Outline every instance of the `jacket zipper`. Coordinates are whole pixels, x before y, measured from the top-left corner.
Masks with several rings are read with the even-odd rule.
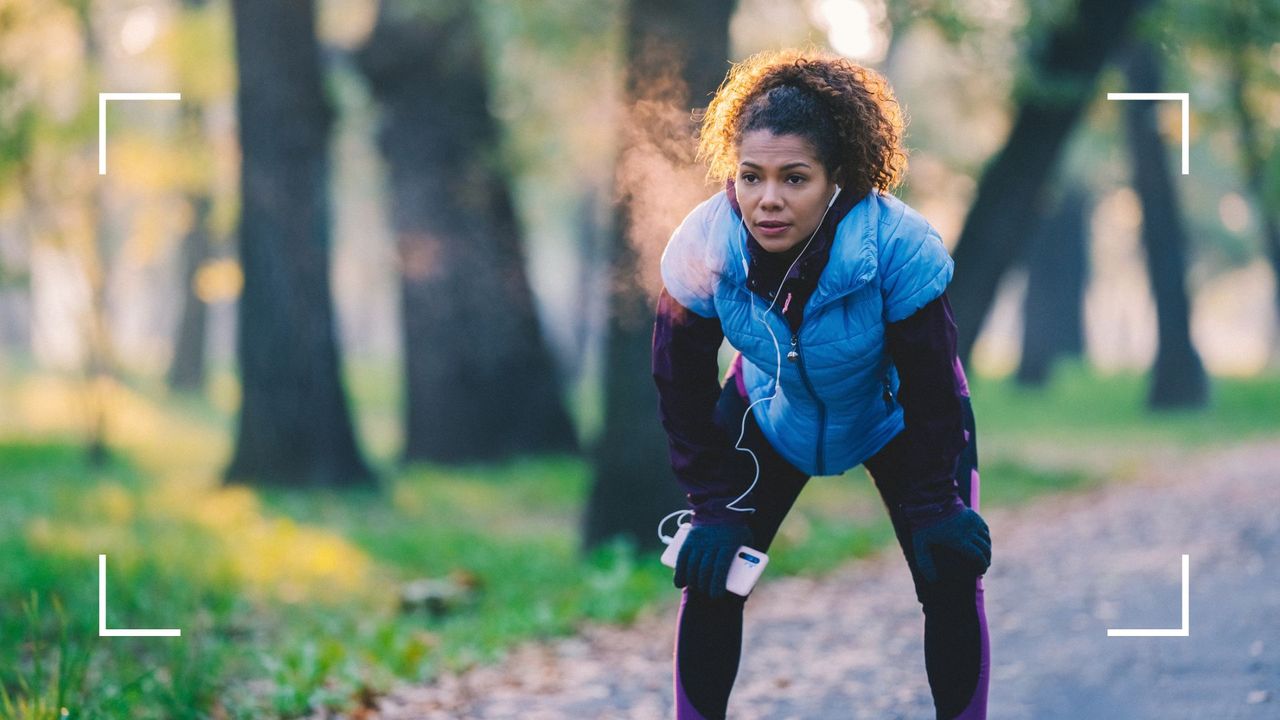
[[[821,475],[825,473],[823,448],[825,443],[826,413],[825,404],[821,401],[808,378],[800,351],[799,353],[798,329],[792,333],[791,351],[788,355],[788,360],[792,360],[792,352],[799,369],[802,381],[813,398],[819,409],[819,437],[816,449],[817,474]],[[811,313],[820,307],[830,303],[858,289],[871,278],[874,272],[866,271],[857,278],[853,287],[838,295],[826,298],[823,302],[810,308]],[[892,404],[892,395],[887,378],[884,378],[886,409],[891,412]],[[789,322],[782,310],[776,310],[785,327],[789,327]],[[744,285],[751,273],[744,257]],[[754,292],[748,286],[747,293]],[[802,319],[800,326],[802,329],[804,320]]]
[[[806,372],[802,355],[799,351],[798,330],[791,336],[792,351],[796,353],[796,359],[801,378],[806,388],[812,396],[819,409],[819,431],[816,452],[816,474],[820,476],[825,474],[824,465],[824,455],[826,416],[825,404],[821,401],[809,380]]]
[[[883,398],[885,403],[886,415],[892,414],[893,404],[893,394],[891,389],[891,385],[888,373],[886,373],[882,379],[884,389]]]
[[[805,371],[803,359],[800,350],[797,330],[792,333],[791,351],[788,355],[788,360],[793,360],[792,353],[799,369],[802,381],[817,405],[819,410],[819,428],[818,441],[815,454],[817,475],[823,475],[825,471],[824,462],[824,453],[826,422],[826,408],[814,389]],[[886,378],[885,383],[886,409],[892,408],[892,395],[889,389]],[[870,276],[870,272],[864,274],[849,292],[856,290],[862,286]],[[784,326],[789,328],[790,323],[782,311],[779,309],[775,311],[782,321]],[[838,296],[826,299],[821,305],[825,305],[848,293],[843,293]],[[816,305],[809,310],[816,311],[820,305]],[[802,328],[804,323],[803,318],[799,327]],[[753,291],[748,287],[748,293]]]
[[[816,474],[820,476],[825,473],[824,454],[826,419],[826,408],[814,389],[807,375],[800,349],[798,336],[799,327],[792,333],[791,344],[791,350],[788,354],[788,359],[797,362],[802,381],[819,409],[819,427],[818,440],[815,451],[816,469]],[[779,310],[775,310],[785,327],[789,327],[789,322],[785,315]],[[799,326],[803,328],[803,319]]]

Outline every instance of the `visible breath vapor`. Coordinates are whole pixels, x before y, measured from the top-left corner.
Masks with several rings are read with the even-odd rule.
[[[688,105],[686,85],[675,70],[676,62],[670,53],[660,54],[650,48],[648,58],[661,57],[658,61],[651,61],[632,95],[634,99],[623,116],[621,132],[622,147],[615,179],[616,201],[624,205],[620,218],[630,218],[622,229],[636,265],[633,276],[615,276],[615,298],[642,291],[650,309],[661,287],[659,261],[671,233],[695,206],[716,190],[705,181],[706,168],[695,161],[698,119],[693,108]]]

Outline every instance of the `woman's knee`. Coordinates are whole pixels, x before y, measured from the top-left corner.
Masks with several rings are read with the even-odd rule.
[[[713,598],[692,587],[687,587],[684,602],[683,617],[685,622],[692,622],[702,624],[707,622],[734,625],[740,624],[747,598],[731,592],[724,593],[721,597]]]
[[[972,606],[976,595],[976,575],[965,574],[952,577],[940,577],[936,582],[930,583],[921,578],[916,580],[916,595],[925,613],[929,614],[933,611],[948,612],[953,609]]]

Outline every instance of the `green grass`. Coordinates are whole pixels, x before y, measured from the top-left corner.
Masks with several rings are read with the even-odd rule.
[[[153,708],[141,717],[172,717],[173,710],[211,704],[213,689],[210,685],[225,651],[200,636],[199,609],[223,614],[236,603],[235,588],[207,580],[193,584],[183,572],[206,540],[196,528],[104,513],[93,505],[96,499],[136,496],[145,482],[126,462],[116,459],[99,468],[86,467],[82,450],[69,444],[20,442],[0,445],[0,465],[5,471],[7,501],[0,525],[0,553],[10,561],[0,579],[0,676],[13,699],[0,704],[0,718],[59,718],[59,707],[74,707],[73,717],[128,717],[137,707]],[[146,626],[146,619],[172,619],[178,614],[189,620],[186,644],[169,639],[101,638],[97,636],[97,552],[108,553],[110,594],[107,624],[112,627]],[[67,664],[76,656],[89,659],[82,673],[68,674]],[[51,616],[39,608],[52,604],[66,609]]]
[[[453,469],[426,465],[395,469],[396,374],[386,369],[357,368],[349,377],[366,445],[382,473],[378,489],[342,491],[220,488],[216,474],[229,448],[228,387],[219,384],[210,399],[169,397],[146,383],[120,389],[115,397],[132,421],[117,424],[116,453],[103,467],[88,467],[71,422],[48,416],[28,426],[0,423],[0,459],[7,499],[0,507],[0,550],[8,562],[0,578],[0,688],[0,719],[55,718],[63,705],[73,717],[224,717],[296,717],[321,707],[350,708],[363,692],[383,689],[394,679],[424,680],[443,670],[492,661],[519,640],[571,633],[582,621],[627,622],[656,603],[676,601],[669,568],[622,542],[578,556],[578,515],[589,488],[589,469],[580,458],[547,455]],[[1140,409],[1146,381],[1137,376],[1094,377],[1078,366],[1066,366],[1043,392],[1017,388],[1007,381],[972,378],[985,506],[1017,504],[1045,492],[1065,491],[1116,478],[1115,457],[1279,436],[1280,378],[1214,380],[1212,408],[1201,412],[1152,415]],[[812,478],[771,548],[770,576],[818,574],[893,542],[892,532],[870,479],[860,467],[839,477]],[[446,576],[475,585],[474,601],[440,616],[399,607],[399,589],[406,581]],[[107,553],[110,627],[182,627],[182,638],[99,638],[97,631],[97,553]],[[49,401],[23,405],[21,392],[10,383],[2,391],[8,407],[47,408],[67,405],[57,384],[38,386]],[[54,599],[66,609],[60,620],[47,611]],[[88,657],[82,671],[70,659]]]
[[[55,637],[51,624],[35,626],[19,610],[29,588],[58,598],[70,608],[70,652],[91,652],[94,661],[83,693],[68,704],[87,717],[173,717],[174,708],[212,708],[215,697],[235,717],[291,717],[321,706],[347,707],[363,687],[384,688],[393,677],[424,680],[439,671],[495,660],[515,639],[569,634],[580,620],[627,621],[656,598],[670,597],[668,569],[641,559],[624,542],[602,548],[586,558],[577,557],[576,506],[585,492],[585,467],[569,458],[530,458],[463,472],[413,468],[388,481],[387,492],[260,492],[262,516],[341,539],[378,569],[367,576],[368,587],[331,592],[320,582],[298,600],[282,599],[225,570],[235,545],[189,519],[140,514],[122,518],[98,511],[50,478],[77,478],[75,485],[110,487],[119,504],[145,506],[148,488],[135,469],[120,461],[99,472],[85,467],[79,449],[65,444],[0,444],[0,460],[17,492],[8,507],[1,542],[16,567],[1,578],[0,678],[17,696],[40,697],[22,683],[64,651],[31,652],[17,640],[33,630],[38,637]],[[461,571],[478,579],[478,602],[442,617],[395,611],[398,582],[420,577],[440,577]],[[183,638],[97,638],[96,632],[96,548],[108,554],[109,627],[182,626]],[[0,717],[43,717],[39,713],[7,711]]]
[[[1253,378],[1211,377],[1209,406],[1204,409],[1151,412],[1144,405],[1149,383],[1145,376],[1129,372],[1101,377],[1078,362],[1060,364],[1048,389],[1025,389],[1010,381],[971,377],[971,392],[980,435],[998,438],[1001,443],[1015,444],[1028,440],[1057,442],[1066,446],[1078,445],[1082,447],[1131,445],[1135,443],[1170,444],[1189,447],[1217,445],[1280,433],[1280,378],[1269,376]]]

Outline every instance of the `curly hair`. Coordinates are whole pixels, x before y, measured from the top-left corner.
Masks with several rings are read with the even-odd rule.
[[[736,173],[737,147],[744,133],[763,128],[773,133],[798,135],[810,141],[831,177],[859,200],[874,187],[887,192],[901,183],[907,168],[907,151],[901,146],[906,123],[897,100],[884,75],[839,56],[823,52],[790,49],[758,53],[733,65],[705,111],[700,124],[697,159],[708,162],[707,180],[722,183]]]

